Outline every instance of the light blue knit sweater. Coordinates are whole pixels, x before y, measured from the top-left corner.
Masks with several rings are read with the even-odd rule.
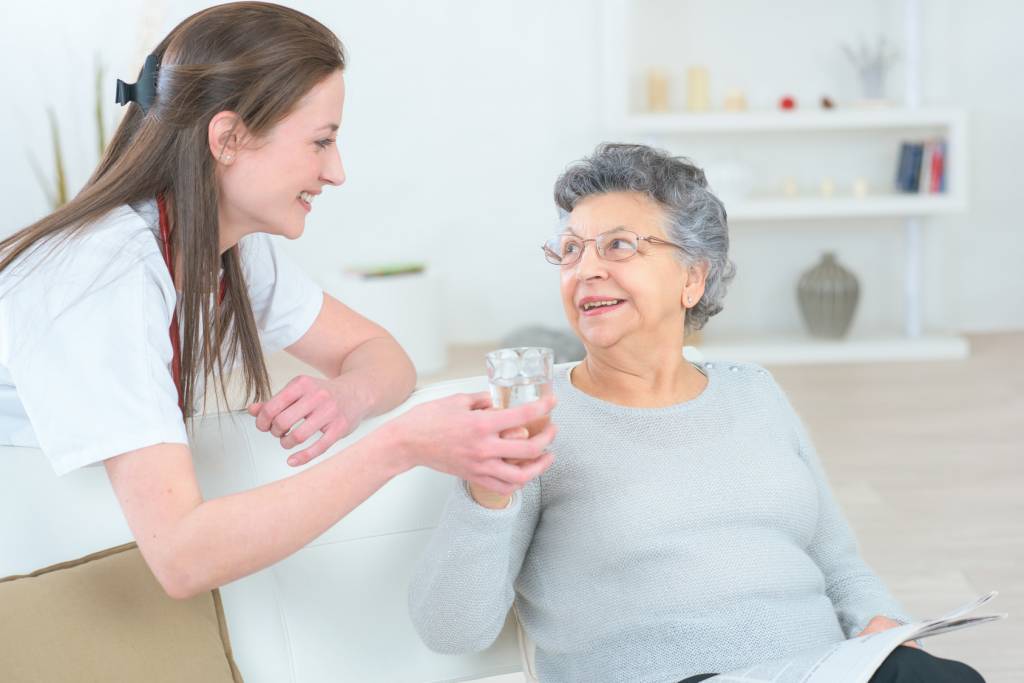
[[[524,627],[537,645],[537,669],[542,683],[673,682],[694,674],[726,671],[854,636],[876,613],[908,621],[881,581],[860,558],[854,538],[832,494],[813,447],[796,414],[769,373],[756,365],[715,363],[701,366],[709,380],[707,388],[692,401],[664,408],[646,409],[617,406],[592,397],[571,386],[566,365],[556,369],[554,389],[560,401],[552,416],[560,431],[552,448],[556,458],[550,470],[516,494],[506,510],[490,510],[476,504],[460,481],[455,487],[427,549],[415,571],[409,595],[412,620],[424,641],[434,650],[451,653],[486,649],[499,634],[513,600]]]

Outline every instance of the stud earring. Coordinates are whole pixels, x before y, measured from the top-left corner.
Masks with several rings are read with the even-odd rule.
[[[691,306],[693,302],[692,301],[692,296],[688,296],[686,301],[688,306]]]

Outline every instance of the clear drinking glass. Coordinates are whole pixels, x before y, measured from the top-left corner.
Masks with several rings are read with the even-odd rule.
[[[496,408],[507,408],[534,401],[552,393],[553,349],[538,347],[503,348],[486,354],[486,361],[492,404]],[[531,437],[543,430],[549,422],[549,416],[546,415],[526,425],[528,432]]]

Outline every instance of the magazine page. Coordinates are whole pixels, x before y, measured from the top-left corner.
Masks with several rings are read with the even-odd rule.
[[[1005,614],[976,617],[963,616],[994,598],[997,592],[991,592],[955,610],[942,618],[918,622],[842,641],[829,647],[798,654],[782,660],[759,664],[745,669],[716,676],[711,679],[717,683],[866,683],[890,653],[904,642],[1005,618]]]

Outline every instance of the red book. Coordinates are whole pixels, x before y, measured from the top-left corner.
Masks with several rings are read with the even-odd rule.
[[[944,152],[945,146],[941,143],[934,145],[931,161],[931,172],[930,177],[929,192],[934,193],[938,193],[942,191],[943,187],[944,159]]]

